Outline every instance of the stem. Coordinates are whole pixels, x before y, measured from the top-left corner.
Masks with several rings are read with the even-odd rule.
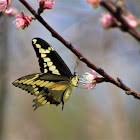
[[[109,75],[102,69],[96,66],[96,65],[91,62],[86,58],[77,50],[76,50],[72,44],[67,41],[61,36],[53,29],[48,25],[46,21],[44,21],[44,19],[39,15],[35,11],[25,0],[19,0],[35,17],[40,23],[44,25],[44,27],[50,31],[53,37],[54,37],[60,41],[62,43],[70,50],[83,62],[90,68],[94,70],[98,73],[104,77],[105,81],[105,82],[109,82],[115,85],[123,90],[127,92],[127,94],[132,95],[136,98],[140,99],[140,93],[137,92],[128,87],[118,78],[120,80],[116,80],[114,79]]]

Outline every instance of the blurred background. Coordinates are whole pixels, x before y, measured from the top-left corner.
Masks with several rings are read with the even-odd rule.
[[[77,60],[76,56],[57,40],[51,36],[50,32],[43,27],[38,21],[33,21],[25,31],[18,29],[18,31],[12,23],[16,19],[13,17],[2,16],[0,19],[0,86],[0,140],[79,140],[140,140],[140,101],[132,97],[125,94],[125,92],[109,83],[104,83],[97,85],[94,89],[90,90],[78,88],[74,89],[68,102],[66,103],[63,112],[61,109],[61,105],[57,107],[52,105],[41,107],[35,111],[33,111],[32,104],[33,96],[22,90],[13,86],[12,82],[20,77],[31,74],[40,72],[38,62],[38,60],[31,44],[32,38],[37,37],[42,38],[52,45],[64,60],[73,73]],[[140,92],[140,62],[139,45],[137,41],[133,39],[130,35],[123,33],[118,29],[108,30],[103,29],[99,20],[102,12],[104,12],[102,8],[98,8],[98,10],[93,10],[86,2],[86,0],[56,0],[55,5],[52,10],[46,10],[42,15],[45,20],[63,37],[70,42],[86,57],[92,62],[103,69],[114,78],[120,77],[125,84],[136,91]],[[126,5],[131,12],[139,18],[140,10],[140,0],[126,0]],[[75,71],[80,75],[91,70],[83,63],[78,61],[79,64]],[[29,16],[31,15],[19,1],[15,1],[11,4],[19,10],[24,10],[25,14]],[[38,7],[37,1],[28,0],[28,1],[36,11]]]

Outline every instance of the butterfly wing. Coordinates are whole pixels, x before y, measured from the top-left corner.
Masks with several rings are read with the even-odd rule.
[[[41,84],[36,82],[40,82],[36,80],[38,79],[38,77],[42,74],[30,74],[32,75],[28,75],[24,77],[18,79],[12,83],[14,86],[21,88],[24,90],[25,90],[30,93],[32,94],[30,95],[35,95],[35,96],[39,93],[38,90],[38,86],[37,88],[38,84]]]
[[[69,69],[65,63],[55,50],[45,41],[42,39],[38,38],[34,38],[32,41],[32,44],[35,50],[36,54],[39,59],[39,61],[40,69],[42,73],[47,73],[59,75],[67,77],[72,77],[72,75]]]
[[[38,94],[34,100],[33,100],[35,109],[45,104],[55,104],[56,106],[60,104],[62,102],[63,104],[63,97],[66,90],[68,89],[69,85],[69,81],[61,81],[56,83],[52,82],[50,82],[49,86],[48,84],[48,88],[46,92],[42,92],[45,90],[43,90]]]
[[[40,69],[42,73],[34,74],[30,75],[20,78],[14,82],[13,81],[13,85],[27,91],[32,94],[35,95],[35,99],[33,100],[35,109],[45,104],[53,104],[58,105],[62,102],[63,107],[65,102],[68,100],[73,88],[77,86],[77,80],[78,82],[77,76],[73,76],[65,63],[55,50],[46,42],[43,40],[39,38],[35,38],[32,40],[32,44],[35,50],[36,54],[39,59],[39,61]]]
[[[20,78],[17,80],[13,82],[13,85],[27,91],[33,95],[36,96],[34,100],[33,99],[35,109],[45,104],[52,104],[59,105],[62,101],[63,103],[63,96],[65,92],[68,88],[70,84],[69,78],[57,75],[55,75],[47,73],[41,73],[37,74],[34,74],[30,75]]]

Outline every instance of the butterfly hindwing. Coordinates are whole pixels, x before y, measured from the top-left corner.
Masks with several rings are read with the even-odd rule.
[[[13,82],[13,85],[17,87],[22,88],[22,89],[27,91],[33,95],[35,95],[36,96],[38,92],[37,82],[40,82],[37,80],[40,74],[33,74],[31,75],[30,75],[20,78],[17,80]]]
[[[45,41],[39,38],[35,38],[32,40],[32,44],[35,50],[36,54],[39,59],[39,63],[41,72],[44,73],[48,73],[52,74],[61,75],[67,77],[72,77],[72,75],[69,69],[65,63],[55,50]]]
[[[62,101],[63,103],[63,96],[65,91],[69,86],[69,78],[63,77],[64,76],[55,75],[47,73],[41,73],[37,74],[34,74],[30,75],[20,78],[17,80],[13,82],[13,85],[27,91],[33,95],[36,96],[34,100],[33,99],[35,109],[45,104],[52,104],[59,105]]]
[[[34,100],[33,100],[35,109],[39,107],[40,106],[44,105],[45,104],[52,104],[59,105],[62,101],[63,103],[63,96],[65,92],[65,91],[68,87],[69,83],[69,81],[65,82],[67,81],[62,81],[55,83],[51,82],[46,91],[45,92],[41,91],[36,97]]]

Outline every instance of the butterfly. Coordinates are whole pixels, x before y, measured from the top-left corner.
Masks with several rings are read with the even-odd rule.
[[[23,89],[35,96],[33,103],[34,110],[43,105],[48,104],[55,104],[57,107],[61,102],[62,104],[62,111],[64,106],[64,102],[67,102],[72,92],[73,88],[77,87],[78,83],[78,77],[77,73],[72,74],[70,70],[62,59],[59,55],[47,42],[40,38],[36,38],[32,39],[32,44],[38,58],[39,65],[40,67],[41,73],[38,73],[25,76],[14,81],[13,84],[15,86]]]

